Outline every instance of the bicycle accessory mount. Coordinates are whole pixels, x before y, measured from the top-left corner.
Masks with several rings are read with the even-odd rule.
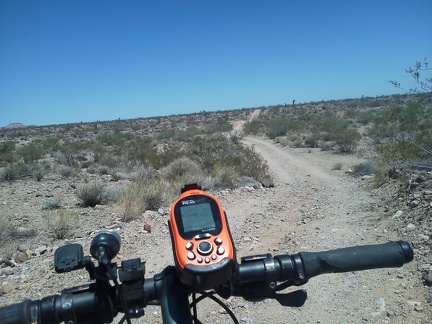
[[[197,291],[215,288],[230,281],[236,266],[234,245],[229,228],[225,212],[217,199],[201,190],[199,186],[194,184],[184,186],[179,197],[172,206],[170,214],[169,226],[171,235],[175,263],[179,278],[181,282]]]

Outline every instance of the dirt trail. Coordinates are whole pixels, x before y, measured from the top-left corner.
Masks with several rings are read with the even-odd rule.
[[[359,162],[357,158],[350,156],[334,156],[318,150],[293,149],[280,147],[268,140],[260,138],[246,138],[245,143],[252,145],[267,161],[276,184],[275,188],[251,199],[244,197],[242,203],[233,206],[227,201],[231,219],[237,219],[236,215],[247,214],[243,228],[243,235],[236,238],[240,255],[245,255],[253,251],[257,253],[269,252],[275,255],[285,253],[296,253],[302,251],[318,251],[354,245],[383,243],[392,240],[400,239],[393,233],[388,233],[384,224],[379,225],[380,214],[377,208],[378,202],[362,182],[347,175],[342,171],[335,171],[331,169],[335,162],[343,162],[346,167]],[[249,323],[262,323],[267,322],[284,323],[289,321],[293,323],[358,323],[363,321],[397,323],[405,323],[408,316],[411,323],[426,323],[430,320],[425,313],[415,311],[418,297],[415,286],[419,284],[412,275],[412,264],[400,269],[380,269],[353,273],[324,275],[312,279],[304,287],[310,294],[303,308],[284,308],[275,301],[269,300],[251,305],[240,301],[237,307],[244,312],[238,317]]]

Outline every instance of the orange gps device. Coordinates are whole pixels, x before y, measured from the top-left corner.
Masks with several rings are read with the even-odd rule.
[[[170,213],[169,227],[172,241],[174,258],[178,275],[181,282],[199,291],[214,288],[229,281],[235,268],[235,249],[229,228],[225,212],[217,199],[201,190],[197,184],[184,186],[179,197],[172,206]]]

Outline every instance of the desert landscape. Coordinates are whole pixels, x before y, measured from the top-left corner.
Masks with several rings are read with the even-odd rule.
[[[63,288],[90,282],[85,269],[60,275],[54,272],[53,254],[58,247],[71,242],[82,244],[87,256],[92,238],[103,229],[114,229],[121,235],[122,247],[116,261],[139,257],[146,261],[146,277],[151,277],[173,262],[168,224],[170,206],[185,183],[196,182],[220,200],[227,214],[238,257],[260,253],[293,254],[303,251],[321,251],[356,245],[376,244],[400,240],[411,242],[415,252],[415,259],[402,267],[323,275],[312,279],[303,287],[308,293],[308,299],[302,308],[286,308],[273,299],[254,303],[234,297],[226,301],[241,323],[407,323],[430,323],[432,319],[432,220],[432,181],[431,156],[432,102],[429,95],[397,95],[379,97],[290,104],[191,114],[73,124],[38,126],[11,125],[0,130],[0,306],[59,293]],[[200,321],[207,323],[227,323],[230,317],[216,303],[204,302],[198,306]],[[161,323],[160,308],[149,305],[144,316],[134,323]]]

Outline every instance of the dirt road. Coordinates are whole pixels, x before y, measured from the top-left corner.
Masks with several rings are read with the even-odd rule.
[[[291,254],[303,251],[319,251],[354,245],[382,243],[392,240],[403,239],[387,228],[389,218],[382,213],[383,207],[366,180],[354,178],[344,172],[351,166],[361,161],[354,156],[336,155],[316,149],[293,149],[281,147],[261,138],[246,138],[244,142],[252,146],[267,159],[276,187],[268,189],[243,188],[212,193],[218,197],[227,213],[236,248],[238,257],[260,253]],[[416,270],[416,263],[412,262],[400,269],[383,269],[341,274],[331,274],[312,278],[304,287],[310,296],[302,308],[285,308],[274,300],[251,303],[239,298],[231,298],[228,302],[241,323],[406,323],[431,323],[431,310],[421,302],[427,288],[422,285]],[[173,263],[170,239],[167,223],[167,213],[147,212],[139,219],[124,224],[108,206],[81,210],[80,234],[71,241],[83,244],[86,255],[95,233],[103,229],[116,229],[122,238],[121,253],[113,261],[139,257],[146,260],[147,278]],[[85,269],[60,275],[53,270],[53,254],[57,247],[69,241],[47,240],[42,232],[37,237],[20,241],[18,250],[35,250],[45,247],[44,252],[32,256],[10,269],[11,273],[0,276],[0,306],[21,301],[27,298],[36,299],[59,292],[62,288],[89,282]],[[34,226],[43,222],[34,206],[39,206],[41,193],[51,194],[56,190],[60,190],[64,201],[71,202],[69,207],[74,208],[75,195],[71,187],[73,180],[48,178],[40,183],[31,181],[2,184],[0,193],[4,211],[10,210],[20,214],[20,221],[26,226]],[[229,323],[229,317],[214,303],[206,302],[199,306],[199,317],[203,323]],[[146,316],[133,323],[160,323],[160,307],[152,306],[146,309]],[[332,170],[336,162],[343,164],[342,170]],[[18,249],[14,243],[7,246],[13,254]],[[151,224],[151,232],[144,231],[143,224]],[[287,291],[295,291],[295,286]]]
[[[246,255],[252,253],[269,252],[275,255],[285,253],[295,253],[301,251],[317,251],[354,245],[383,243],[387,241],[402,239],[394,233],[387,231],[380,203],[364,180],[356,179],[344,173],[348,168],[361,161],[354,156],[335,155],[317,150],[283,148],[261,138],[246,138],[245,143],[252,145],[267,161],[275,182],[275,188],[258,193],[243,195],[241,201],[236,201],[230,197],[225,203],[231,223],[244,224],[241,233],[234,231],[240,255]],[[413,277],[413,265],[411,264],[399,269],[382,269],[351,273],[325,275],[313,278],[304,288],[308,291],[309,298],[303,308],[284,308],[273,300],[252,304],[241,302],[234,306],[237,314],[247,323],[359,323],[365,321],[373,322],[404,323],[409,319],[410,323],[426,323],[430,321],[430,313],[424,313],[419,301],[421,285],[417,278]],[[341,162],[344,166],[341,171],[331,170],[336,162]]]

